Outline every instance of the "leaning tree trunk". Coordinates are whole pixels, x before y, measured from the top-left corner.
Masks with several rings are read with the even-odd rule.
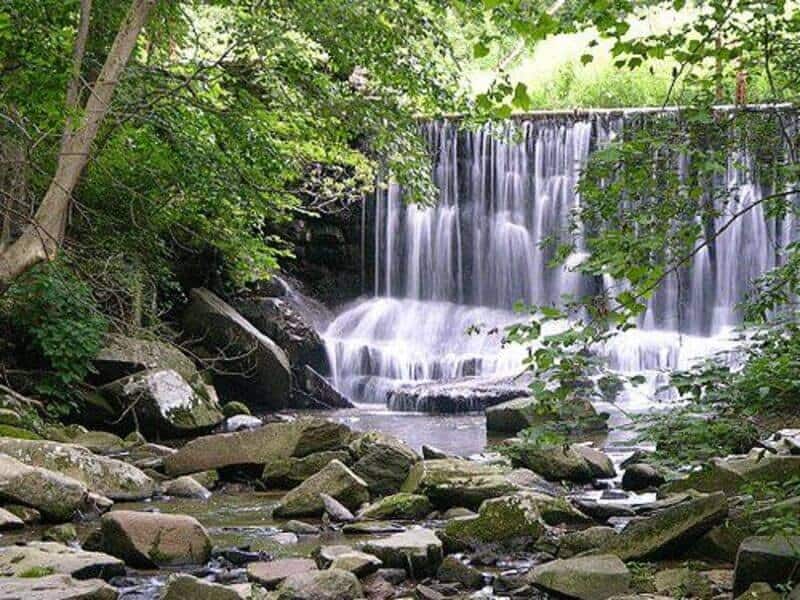
[[[90,90],[81,116],[74,121],[68,116],[61,144],[56,171],[48,189],[31,222],[20,236],[0,254],[0,293],[4,292],[16,278],[38,263],[54,258],[63,240],[72,194],[88,161],[91,149],[100,127],[108,112],[115,88],[136,45],[137,39],[151,10],[158,0],[134,0],[117,34],[98,78]]]

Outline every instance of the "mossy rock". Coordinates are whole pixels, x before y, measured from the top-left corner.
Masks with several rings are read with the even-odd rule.
[[[301,458],[290,457],[278,458],[265,464],[262,476],[262,480],[268,488],[277,489],[290,489],[302,483],[310,477],[323,469],[333,460],[338,460],[347,466],[352,462],[350,454],[347,450],[332,450],[315,453]]]
[[[426,496],[401,492],[382,498],[369,506],[358,515],[363,518],[380,520],[385,519],[420,520],[424,518],[434,510],[430,501]]]
[[[66,523],[48,528],[42,535],[42,540],[56,542],[66,545],[79,540],[79,538],[75,526],[70,523]]]
[[[19,414],[15,411],[10,409],[4,408],[0,408],[0,425],[19,427],[22,423],[22,419]]]
[[[222,412],[225,418],[229,418],[238,415],[251,415],[251,411],[243,402],[233,401],[229,402],[222,407]]]
[[[0,425],[0,437],[6,437],[25,440],[40,440],[43,438],[36,433],[17,427],[9,425]]]

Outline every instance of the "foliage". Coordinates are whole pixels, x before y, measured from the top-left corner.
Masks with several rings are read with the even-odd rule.
[[[775,511],[774,507],[779,502],[800,496],[800,478],[795,477],[780,481],[762,482],[757,485],[750,484],[742,487],[741,492],[750,500],[744,507],[743,516],[746,521],[757,523],[755,535],[776,535],[795,536],[800,535],[800,519],[795,506],[786,506],[783,510]],[[764,508],[770,508],[769,516],[759,515],[754,519],[755,513]]]

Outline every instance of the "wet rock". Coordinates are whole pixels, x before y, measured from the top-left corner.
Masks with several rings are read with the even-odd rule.
[[[338,460],[348,466],[352,461],[350,454],[347,450],[333,450],[314,453],[301,458],[290,457],[286,458],[278,458],[265,464],[261,479],[269,489],[290,489],[300,484],[321,470],[333,460]]]
[[[665,480],[664,476],[653,466],[645,463],[636,463],[628,466],[623,474],[622,483],[623,489],[631,491],[641,491],[653,487],[657,487],[663,484]]]
[[[765,582],[774,586],[784,584],[797,574],[800,564],[800,536],[756,536],[745,539],[739,548],[734,571],[733,595],[737,596],[743,593],[755,582]]]
[[[71,520],[73,516],[88,508],[90,503],[88,491],[83,483],[70,477],[39,467],[32,467],[4,454],[0,454],[0,499],[23,504],[36,509],[48,520],[59,522]]]
[[[561,415],[555,416],[547,411],[542,411],[539,406],[538,401],[530,396],[530,389],[525,397],[516,398],[490,407],[486,409],[486,421],[487,431],[514,434],[531,426],[542,425],[554,420],[561,419]],[[603,418],[599,416],[590,401],[582,399],[572,399],[570,403],[570,416],[580,420],[585,423],[593,422],[592,430],[603,430],[607,428],[606,423],[607,415]]]
[[[101,520],[102,546],[105,551],[124,560],[126,564],[139,568],[151,568],[161,566],[175,566],[206,563],[211,553],[211,541],[204,527],[193,517],[182,515],[147,513],[124,510],[107,513]]]
[[[605,553],[615,554],[624,560],[670,557],[685,551],[689,544],[726,518],[728,511],[726,496],[721,493],[703,495],[697,495],[647,518],[630,522],[619,535],[600,549]]]
[[[654,581],[656,592],[662,595],[674,598],[683,598],[688,597],[695,598],[699,598],[703,600],[709,600],[714,596],[710,581],[699,573],[688,568],[677,568],[675,569],[666,569],[656,573]]]
[[[29,600],[116,600],[118,593],[115,589],[100,579],[92,579],[80,581],[66,575],[51,575],[39,577],[6,577],[0,578],[0,598],[12,600],[20,599]]]
[[[257,429],[263,426],[263,421],[259,418],[248,415],[236,415],[225,419],[221,429],[225,432],[229,433]]]
[[[152,479],[146,475],[139,469],[123,461],[97,455],[82,447],[77,445],[46,441],[18,440],[0,437],[0,452],[32,467],[38,467],[59,473],[82,483],[91,490],[114,500],[140,500],[152,496],[155,485]]]
[[[558,540],[558,554],[559,558],[569,558],[586,551],[602,547],[611,543],[617,534],[616,530],[612,527],[596,526],[583,530],[571,532],[564,535]]]
[[[500,466],[459,459],[423,460],[415,464],[410,471],[401,491],[427,496],[436,508],[443,509],[460,506],[476,510],[484,500],[513,493],[519,487],[507,480],[510,470]]]
[[[79,542],[78,534],[74,525],[70,523],[66,523],[50,527],[42,533],[42,540],[45,541],[56,542],[65,545],[73,545]]]
[[[484,583],[484,578],[482,573],[473,567],[465,564],[460,560],[453,556],[448,556],[443,559],[436,576],[441,582],[458,583],[469,589],[480,589]]]
[[[221,558],[236,566],[243,566],[253,562],[264,560],[268,556],[264,553],[260,552],[251,551],[248,546],[237,548],[215,548],[212,552],[212,558]]]
[[[0,531],[5,531],[23,528],[25,523],[22,519],[5,509],[0,508]]]
[[[327,494],[321,493],[319,495],[323,503],[325,513],[332,522],[344,523],[348,523],[355,520],[354,514],[334,498]]]
[[[145,434],[151,436],[186,437],[208,432],[224,419],[214,388],[199,383],[191,385],[176,371],[169,369],[151,369],[127,377],[108,384],[101,389],[102,393],[112,400],[123,410],[131,408],[135,412],[137,424]]]
[[[407,479],[410,469],[420,458],[409,446],[394,436],[371,431],[361,436],[350,446],[357,459],[352,467],[353,471],[366,481],[372,495],[386,495],[396,493]]]
[[[432,505],[427,497],[418,494],[398,493],[380,499],[367,507],[358,514],[360,518],[381,520],[386,519],[417,520],[422,520],[433,511]]]
[[[319,527],[297,520],[291,520],[283,524],[282,528],[286,531],[299,535],[317,535],[320,531]]]
[[[360,578],[375,572],[382,566],[382,561],[373,555],[351,549],[350,551],[341,553],[334,558],[329,567],[331,569],[337,569],[350,572]]]
[[[398,524],[386,521],[358,521],[360,522],[348,523],[342,528],[342,532],[349,535],[376,535],[390,533],[396,533],[405,531],[405,528]]]
[[[800,476],[800,456],[774,455],[762,449],[757,449],[742,457],[714,458],[701,471],[695,471],[686,478],[668,482],[660,488],[659,493],[664,495],[693,489],[704,492],[723,491],[727,493],[737,492],[744,484],[772,481],[783,481]]]
[[[334,498],[349,509],[357,509],[362,504],[369,501],[369,492],[366,482],[355,474],[346,466],[338,460],[333,460],[326,467],[286,494],[275,509],[274,515],[280,517],[316,516],[322,514],[325,505],[319,494],[324,493]]]
[[[415,528],[386,538],[364,542],[361,546],[362,551],[376,556],[381,559],[386,567],[404,569],[413,578],[419,578],[435,575],[443,559],[442,543],[432,530],[421,528]]]
[[[540,588],[582,600],[602,600],[628,592],[631,577],[630,573],[623,562],[615,555],[600,555],[557,560],[535,567],[528,576],[528,581]]]
[[[541,446],[534,446],[521,444],[517,446],[518,452],[514,462],[521,466],[530,469],[550,481],[570,481],[578,483],[587,483],[593,479],[593,469],[584,457],[575,449],[575,445]]]
[[[281,584],[276,595],[276,600],[354,600],[363,597],[363,591],[357,577],[350,572],[338,569],[330,569],[323,571],[313,571],[291,575]]]
[[[319,373],[309,365],[306,365],[304,371],[304,387],[305,391],[315,403],[326,408],[333,408],[346,409],[356,407],[351,401],[339,392]]]
[[[248,588],[246,595],[232,587],[206,581],[187,574],[174,574],[168,578],[161,596],[161,600],[248,600],[258,598],[257,591]]]
[[[164,494],[168,496],[183,498],[193,498],[206,500],[211,497],[211,493],[195,479],[189,476],[182,476],[178,478],[167,482],[163,485]]]
[[[772,588],[768,583],[762,582],[756,582],[751,584],[749,588],[740,595],[736,597],[736,600],[779,600],[784,597]],[[794,600],[790,594],[789,600]]]
[[[423,459],[426,460],[447,459],[452,457],[445,452],[435,447],[423,444],[421,450]]]
[[[579,444],[575,444],[571,447],[580,455],[581,455],[588,464],[592,473],[593,477],[600,479],[608,479],[616,477],[617,473],[612,461],[606,454],[596,449],[589,446]]]
[[[421,383],[405,386],[391,393],[387,401],[391,410],[425,412],[448,414],[466,412],[482,411],[488,407],[517,398],[530,396],[530,391],[527,386],[515,384],[507,378],[489,377],[468,377],[455,381]]]
[[[515,468],[506,475],[506,480],[514,486],[523,490],[533,491],[552,496],[562,496],[566,494],[566,490],[559,485],[548,481],[541,476],[526,468]]]
[[[226,419],[239,415],[251,416],[250,409],[246,405],[241,402],[236,401],[232,401],[225,404],[222,408],[223,415]]]
[[[318,418],[302,418],[289,422],[269,423],[256,430],[206,436],[190,441],[174,454],[165,458],[164,465],[167,473],[173,476],[237,465],[264,465],[280,458],[301,458],[317,452],[344,449],[350,441],[351,433],[347,426]]]
[[[105,579],[124,574],[125,566],[121,560],[103,553],[91,552],[53,542],[30,542],[23,546],[10,546],[0,549],[0,574],[4,577],[34,577],[55,574],[64,574],[79,579],[101,578]]]
[[[262,585],[268,589],[274,589],[290,576],[318,570],[314,560],[302,558],[287,558],[266,562],[256,562],[248,565],[247,572],[248,579]]]
[[[227,375],[218,377],[222,390],[237,397],[251,405],[258,405],[273,409],[282,409],[288,406],[291,384],[291,375],[289,359],[283,350],[272,340],[225,302],[208,290],[201,288],[190,291],[191,302],[184,315],[183,323],[188,334],[202,340],[202,346],[212,352],[221,353],[235,358],[222,361],[222,366]]]

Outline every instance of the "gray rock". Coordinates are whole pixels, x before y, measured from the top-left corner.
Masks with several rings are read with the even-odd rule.
[[[386,495],[396,493],[407,479],[410,469],[420,458],[409,446],[394,436],[371,431],[361,436],[350,446],[357,459],[352,467],[353,471],[366,481],[373,495]]]
[[[447,459],[452,457],[445,452],[436,448],[432,446],[423,444],[421,449],[422,451],[423,460]]]
[[[300,535],[316,535],[320,533],[319,527],[297,520],[291,520],[282,525],[282,527],[285,531]]]
[[[203,580],[187,574],[173,574],[168,578],[162,593],[160,600],[251,600],[259,597],[256,592],[248,587],[241,591],[233,586],[228,586]]]
[[[542,425],[551,421],[562,419],[561,415],[554,415],[550,412],[541,410],[537,400],[530,396],[530,389],[528,394],[490,407],[486,409],[486,421],[487,431],[491,431],[514,434],[531,426]],[[600,417],[590,402],[583,399],[574,399],[570,401],[571,418],[579,418],[584,422],[591,420],[594,425],[593,429],[601,430],[606,429],[605,419]]]
[[[57,442],[0,438],[0,452],[5,454],[27,465],[54,471],[81,482],[89,489],[114,500],[127,501],[144,499],[153,495],[155,485],[154,481],[139,469],[123,461],[93,454],[87,449],[77,445]]]
[[[178,478],[167,482],[163,487],[165,495],[174,497],[185,498],[194,498],[206,500],[211,497],[211,493],[195,479],[189,476],[182,476]]]
[[[239,414],[228,418],[224,421],[223,427],[224,431],[229,433],[233,432],[257,429],[263,426],[263,422],[260,418],[248,415],[243,415]]]
[[[436,576],[441,582],[448,583],[458,583],[469,589],[479,589],[483,587],[484,583],[484,578],[481,572],[474,568],[465,564],[460,560],[453,556],[448,556],[443,559]]]
[[[282,409],[288,406],[291,384],[290,362],[286,354],[273,340],[266,336],[234,309],[207,289],[201,288],[190,291],[191,302],[184,315],[183,323],[188,334],[202,340],[203,347],[213,352],[223,352],[232,359],[223,361],[222,367],[229,374],[218,378],[222,390],[246,401],[249,406],[259,405],[272,409]]]
[[[342,532],[349,535],[377,535],[391,533],[397,533],[405,531],[405,527],[395,523],[387,521],[356,521],[358,522],[348,523],[343,526]]]
[[[359,477],[346,466],[338,460],[333,460],[326,467],[286,494],[275,508],[273,514],[278,517],[290,517],[319,516],[324,510],[324,503],[319,494],[325,493],[334,498],[349,509],[357,509],[362,504],[369,501],[369,492],[366,482]]]
[[[136,423],[147,436],[186,437],[208,432],[224,419],[215,389],[201,383],[190,384],[176,371],[169,369],[152,369],[137,373],[111,383],[101,388],[101,392],[119,406],[122,412],[131,408],[136,414]]]
[[[79,579],[101,578],[106,579],[125,574],[125,565],[121,560],[103,553],[86,551],[55,542],[31,542],[23,546],[8,546],[0,549],[0,574],[4,577],[36,577],[35,572],[40,575],[63,574]]]
[[[368,541],[361,545],[361,550],[378,557],[387,568],[402,568],[413,578],[421,578],[435,575],[443,559],[442,543],[433,531],[422,528],[416,528],[381,539]]]
[[[529,582],[543,589],[581,600],[603,600],[628,592],[631,576],[626,566],[616,555],[600,555],[557,560],[535,567],[527,577]]]
[[[622,482],[622,486],[624,490],[635,491],[641,491],[653,487],[657,487],[663,484],[665,480],[664,476],[653,466],[645,463],[636,463],[627,467],[623,475]]]
[[[606,454],[592,447],[580,444],[575,444],[571,447],[580,455],[581,455],[588,464],[592,473],[593,477],[600,479],[607,479],[616,477],[617,473],[612,461]]]
[[[496,377],[465,377],[464,379],[444,382],[436,381],[405,386],[391,393],[387,401],[391,410],[402,411],[429,412],[443,414],[482,411],[488,407],[517,398],[530,396],[530,389],[526,386],[516,384],[508,378]]]
[[[0,499],[29,506],[37,510],[48,520],[59,522],[70,520],[77,514],[90,508],[90,500],[88,491],[83,483],[70,477],[42,468],[29,466],[5,454],[0,454]]]
[[[177,347],[162,341],[146,340],[127,337],[116,334],[108,334],[105,339],[104,345],[94,360],[94,365],[96,369],[95,380],[100,383],[106,383],[126,377],[140,371],[152,369],[170,369],[178,372],[186,381],[193,382],[199,378],[199,374],[192,360]]]
[[[559,558],[570,558],[586,551],[602,547],[611,543],[618,533],[614,528],[603,526],[596,526],[585,529],[568,533],[559,538],[558,555]]]
[[[24,521],[14,514],[5,509],[0,508],[0,531],[5,531],[23,528],[25,524]]]
[[[130,444],[118,436],[112,433],[104,431],[89,431],[78,433],[70,442],[86,448],[94,453],[106,455],[120,453],[128,448]]]
[[[739,548],[735,566],[733,593],[735,597],[746,591],[753,582],[764,582],[774,586],[784,584],[797,574],[800,564],[800,536],[754,536],[744,540]]]
[[[325,378],[309,365],[306,365],[304,371],[305,378],[304,383],[306,393],[310,395],[314,402],[326,408],[333,408],[346,409],[355,407],[352,401],[347,398],[335,389]]]
[[[379,499],[359,513],[360,518],[381,520],[386,519],[417,520],[421,520],[433,511],[433,507],[427,497],[418,494],[398,493]]]
[[[360,578],[368,575],[377,571],[383,564],[381,560],[373,555],[354,550],[340,554],[334,558],[330,565],[329,569],[338,569],[350,572]]]
[[[301,458],[317,452],[342,449],[350,442],[351,432],[345,425],[317,418],[303,418],[289,422],[271,423],[255,430],[205,436],[190,441],[175,453],[163,459],[166,473],[173,476],[237,465],[267,464],[277,459],[293,457]]]
[[[710,581],[700,573],[687,568],[663,569],[655,574],[654,583],[655,589],[658,594],[675,598],[683,598],[688,597],[709,600],[714,596]]]
[[[101,520],[102,548],[108,553],[124,560],[126,564],[139,568],[150,568],[162,566],[178,566],[204,563],[209,559],[211,551],[211,541],[205,529],[195,518],[184,515],[149,513],[124,510],[120,510],[105,514]]]
[[[332,450],[315,453],[301,458],[290,457],[286,458],[277,458],[265,464],[261,479],[269,489],[290,489],[297,486],[329,464],[334,459],[348,465],[352,462],[350,454],[347,450]]]
[[[268,589],[274,589],[290,576],[317,570],[317,566],[313,560],[302,558],[288,558],[265,562],[258,562],[250,563],[247,568],[247,573],[248,579],[262,585]]]
[[[278,590],[275,600],[352,600],[363,598],[363,591],[357,577],[350,572],[337,569],[329,569],[325,571],[313,571],[297,574],[287,577]]]
[[[355,517],[351,511],[349,510],[334,498],[327,494],[321,493],[319,495],[323,502],[324,511],[332,522],[347,523],[354,521]]]
[[[56,574],[42,577],[0,577],[0,598],[11,600],[107,600],[116,600],[118,593],[114,588],[99,579],[92,579],[80,581],[69,576]]]
[[[530,469],[550,481],[569,481],[579,483],[585,483],[591,481],[594,476],[593,469],[581,453],[575,450],[575,445],[537,446],[525,444],[519,444],[516,462],[521,466]]]

